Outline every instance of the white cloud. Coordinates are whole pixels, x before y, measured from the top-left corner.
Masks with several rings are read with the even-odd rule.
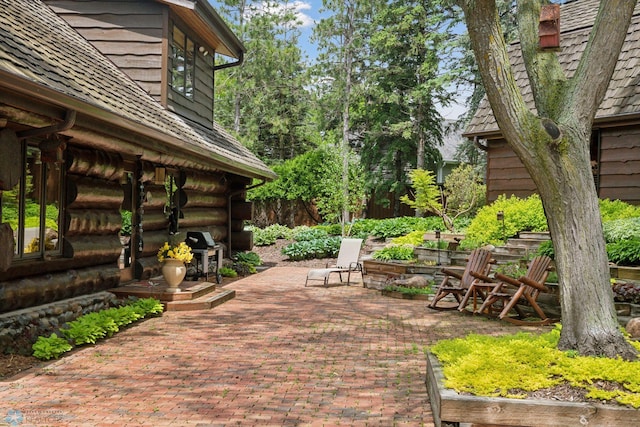
[[[293,12],[300,23],[300,27],[304,28],[313,26],[315,22],[313,18],[307,12],[312,9],[312,4],[302,1],[295,1],[287,4],[265,1],[261,3],[253,3],[254,10],[248,14],[265,13],[276,15],[280,15],[286,12]]]

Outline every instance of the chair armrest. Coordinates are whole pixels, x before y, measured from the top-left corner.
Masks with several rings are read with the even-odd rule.
[[[494,281],[494,279],[493,279],[488,276],[474,271],[470,271],[470,274],[474,277],[478,279],[483,282],[488,283],[493,283]]]
[[[543,292],[549,292],[549,290],[547,287],[540,283],[533,281],[528,278],[524,276],[519,278],[519,281],[527,285],[539,290]]]
[[[445,275],[454,277],[460,280],[462,279],[462,275],[455,271],[444,268],[440,270]]]
[[[504,275],[500,273],[495,273],[495,278],[507,284],[518,287],[520,286],[521,282],[509,276]]]

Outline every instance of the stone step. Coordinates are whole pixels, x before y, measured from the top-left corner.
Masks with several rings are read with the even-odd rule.
[[[548,232],[540,232],[526,231],[522,231],[518,233],[519,237],[525,239],[535,239],[544,241],[545,240],[550,240],[550,233]]]
[[[542,243],[548,240],[548,239],[523,238],[508,238],[507,241],[506,246],[512,248],[521,248],[533,250],[537,249]]]

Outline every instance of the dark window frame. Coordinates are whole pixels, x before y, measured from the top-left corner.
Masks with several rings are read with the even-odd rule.
[[[174,91],[191,100],[194,100],[195,90],[196,54],[196,42],[184,31],[173,22],[171,32],[170,53],[171,57],[169,75],[170,73],[170,86]]]

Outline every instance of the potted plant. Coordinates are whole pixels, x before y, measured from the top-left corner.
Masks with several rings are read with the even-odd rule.
[[[187,270],[185,264],[191,262],[193,258],[193,254],[190,247],[184,242],[181,242],[177,245],[172,246],[166,241],[163,246],[158,250],[157,257],[159,261],[164,263],[162,267],[162,273],[167,285],[167,292],[175,293],[180,292],[179,285],[184,279]]]

